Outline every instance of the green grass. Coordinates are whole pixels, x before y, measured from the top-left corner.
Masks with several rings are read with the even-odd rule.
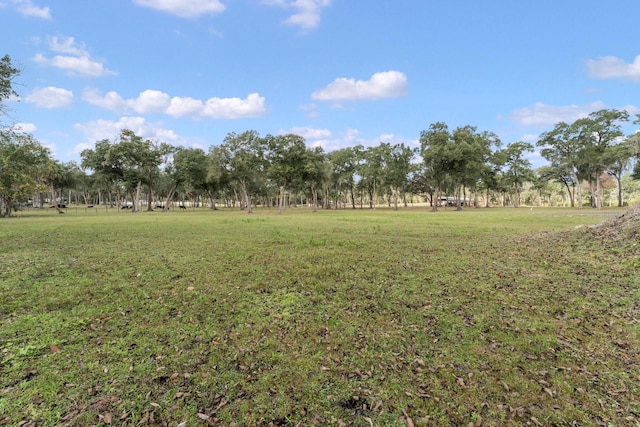
[[[63,215],[33,210],[0,222],[0,425],[196,425],[409,425],[499,425],[588,425],[635,426],[640,418],[640,249],[637,225],[608,240],[594,238],[585,225],[596,223],[619,211],[552,209],[483,209],[432,213],[425,210],[321,211],[290,209],[279,217],[274,210],[258,210],[253,215],[227,210],[136,214],[78,209]]]

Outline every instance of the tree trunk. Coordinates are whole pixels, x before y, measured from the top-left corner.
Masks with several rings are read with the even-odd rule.
[[[278,214],[281,215],[284,207],[285,188],[283,184],[280,188],[278,203]]]
[[[170,190],[168,194],[163,208],[163,212],[168,212],[170,204],[174,196],[175,192],[177,188],[177,185],[173,185]]]
[[[432,205],[432,212],[437,212],[438,210],[438,206],[440,202],[441,196],[441,190],[440,183],[438,183],[435,188],[435,193],[434,191],[435,197],[435,201]]]
[[[353,186],[350,186],[349,192],[350,190],[350,196],[352,207],[352,209],[356,209],[355,197],[354,195]]]
[[[312,204],[313,212],[317,212],[317,206],[318,202],[317,197],[317,191],[314,184],[311,184],[310,188],[312,195]]]
[[[59,206],[58,202],[56,199],[56,194],[55,189],[52,185],[51,189],[52,201],[53,199],[54,206],[56,210],[59,214],[64,214],[65,212],[60,209]]]
[[[596,187],[595,191],[596,203],[596,208],[598,209],[602,209],[603,205],[603,191],[600,178],[600,174],[596,172]]]
[[[148,191],[147,198],[147,207],[146,211],[148,212],[153,211],[152,202],[153,197],[152,188],[150,184],[147,187]]]
[[[244,181],[240,181],[239,184],[241,188],[242,192],[242,195],[244,199],[244,203],[245,203],[247,209],[247,213],[250,214],[252,213],[252,210],[250,198],[247,189],[246,185]]]
[[[394,210],[398,210],[398,201],[397,188],[393,186],[390,186],[391,194],[391,196],[393,200]]]
[[[515,185],[514,186],[514,194],[513,207],[515,208],[519,208],[520,204],[520,190],[517,184]]]
[[[133,208],[131,212],[136,213],[140,211],[139,204],[140,194],[142,185],[140,181],[137,184],[133,199]]]
[[[572,176],[574,180],[574,189],[576,201],[578,205],[578,209],[582,209],[583,202],[582,197],[582,190],[581,185],[578,179],[577,175],[575,171],[572,171]],[[573,202],[572,205],[573,207]]]
[[[10,217],[13,202],[11,198],[7,196],[3,196],[2,199],[3,206],[2,207],[2,217],[6,218]]]

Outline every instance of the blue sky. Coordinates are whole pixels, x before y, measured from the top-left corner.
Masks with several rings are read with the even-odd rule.
[[[485,1],[363,0],[0,0],[1,55],[8,54],[23,71],[15,86],[21,97],[7,102],[11,114],[0,121],[29,131],[62,161],[79,160],[80,151],[105,138],[113,141],[124,127],[140,135],[177,145],[204,148],[219,144],[228,133],[253,129],[262,134],[296,133],[305,137],[309,146],[322,146],[327,151],[358,144],[376,145],[380,142],[401,142],[417,147],[420,132],[436,121],[445,121],[451,129],[465,124],[498,134],[504,144],[521,140],[531,142],[559,121],[569,122],[601,108],[626,109],[632,115],[640,113],[640,47],[637,27],[640,5],[637,0],[596,1],[590,0]],[[533,154],[531,158],[535,166],[543,162]]]

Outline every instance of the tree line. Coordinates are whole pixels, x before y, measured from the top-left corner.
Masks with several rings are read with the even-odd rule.
[[[615,179],[618,190],[618,205],[623,206],[622,175],[634,165],[631,176],[640,180],[640,141],[635,134],[625,135],[621,127],[631,119],[625,110],[603,109],[571,123],[561,122],[540,136],[536,144],[549,164],[534,170],[526,154],[534,151],[534,145],[521,140],[504,146],[496,134],[469,126],[461,126],[452,130],[443,122],[434,123],[420,133],[418,147],[383,142],[371,147],[358,145],[328,152],[319,147],[308,147],[303,137],[294,134],[261,136],[256,130],[228,134],[223,141],[208,150],[180,147],[145,138],[124,128],[115,140],[98,140],[93,148],[82,151],[80,162],[61,163],[52,158],[51,153],[30,135],[2,127],[0,131],[0,215],[9,217],[14,208],[30,200],[43,206],[45,202],[60,210],[61,200],[89,205],[131,206],[133,211],[167,209],[176,200],[193,205],[207,204],[214,210],[217,205],[238,206],[250,213],[255,205],[277,207],[280,213],[286,206],[304,204],[314,208],[374,208],[383,203],[397,209],[415,198],[427,201],[434,211],[442,204],[489,206],[491,202],[519,207],[524,187],[537,191],[539,198],[548,196],[552,184],[569,197],[571,206],[583,207],[585,196],[590,206],[602,208],[606,181]],[[0,102],[15,94],[10,83],[19,72],[6,55],[0,62]],[[640,125],[640,114],[633,123]]]

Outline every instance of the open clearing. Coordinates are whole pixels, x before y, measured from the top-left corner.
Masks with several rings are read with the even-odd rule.
[[[317,212],[291,208],[279,217],[274,210],[257,210],[252,216],[235,210],[127,214],[76,210],[64,215],[30,212],[0,222],[0,425],[42,426],[63,425],[276,425],[405,425],[496,425],[637,426],[640,416],[640,230],[637,222],[620,227],[587,228],[623,211],[494,208],[432,213],[424,209],[360,211],[345,210]]]

